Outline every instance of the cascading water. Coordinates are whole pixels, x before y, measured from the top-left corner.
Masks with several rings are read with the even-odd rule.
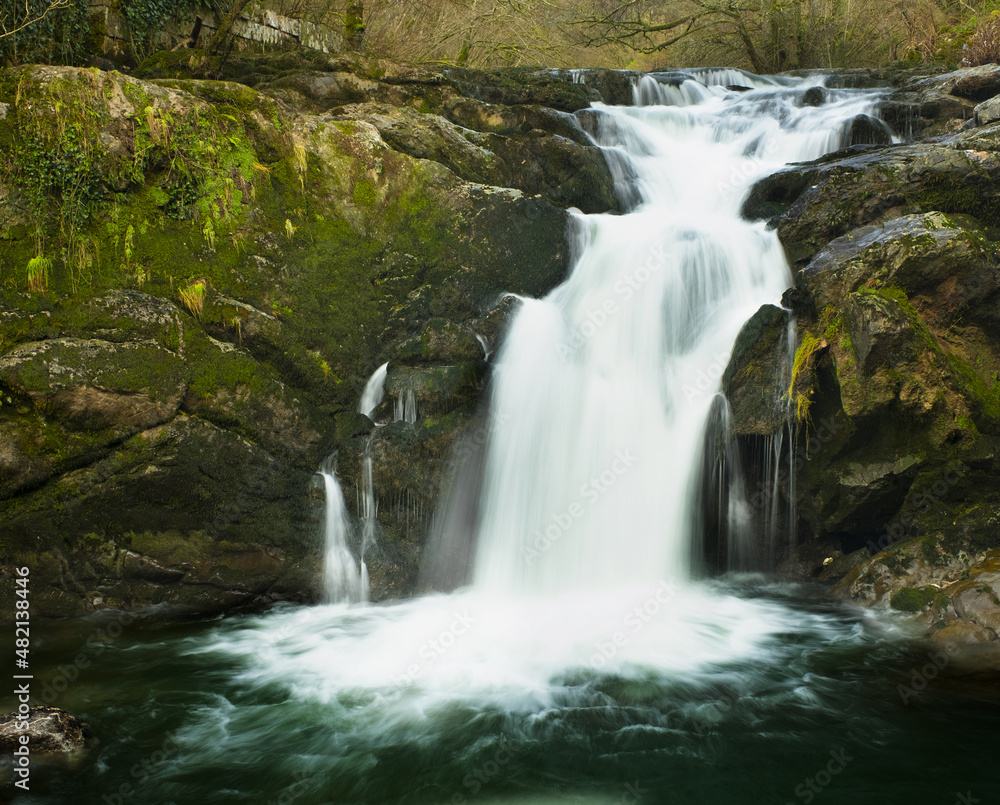
[[[363,554],[359,565],[349,547],[349,541],[352,530],[341,487],[334,472],[334,455],[319,470],[324,483],[325,497],[323,598],[328,603],[355,603],[368,601],[368,575]]]
[[[375,409],[383,400],[385,395],[384,389],[388,368],[388,361],[379,367],[372,375],[369,379],[363,392],[359,405],[359,412],[367,416],[371,417]]]
[[[757,79],[735,71],[704,71],[700,81],[642,79],[636,87],[636,108],[599,107],[586,115],[595,140],[624,165],[619,196],[635,203],[627,215],[578,216],[575,220],[578,260],[569,279],[543,300],[526,300],[499,355],[491,410],[505,425],[491,435],[479,521],[475,587],[508,594],[600,589],[690,576],[691,552],[698,515],[704,436],[718,382],[706,387],[703,377],[721,378],[739,329],[762,304],[776,303],[792,281],[777,235],[762,224],[744,221],[738,211],[753,181],[786,162],[812,159],[838,147],[852,118],[873,111],[873,95],[827,89],[828,103],[819,107],[804,105],[801,92],[775,88],[776,80]],[[738,80],[764,88],[739,95],[716,84]]]
[[[738,209],[753,179],[788,161],[811,158],[839,146],[847,123],[878,100],[871,92],[825,90],[825,106],[804,104],[807,79],[765,80],[735,71],[700,71],[641,81],[636,96],[645,106],[588,110],[579,114],[616,169],[628,214],[575,217],[578,260],[566,282],[543,300],[526,299],[497,360],[491,404],[473,424],[471,457],[483,471],[462,475],[469,502],[449,520],[477,531],[472,586],[383,606],[353,607],[350,592],[330,607],[278,607],[263,615],[231,616],[164,644],[153,629],[121,650],[113,642],[95,662],[110,677],[143,679],[142,685],[115,688],[115,711],[123,729],[105,729],[93,790],[109,801],[142,770],[143,802],[268,802],[436,805],[467,803],[707,803],[807,801],[805,784],[827,774],[822,797],[831,802],[950,801],[951,781],[926,780],[926,768],[963,767],[962,784],[993,786],[995,716],[972,704],[954,716],[951,692],[935,707],[901,707],[896,685],[929,660],[909,651],[889,617],[861,613],[810,593],[811,588],[745,575],[690,582],[701,490],[715,483],[721,505],[713,519],[743,528],[746,491],[729,471],[725,401],[716,393],[738,330],[761,303],[776,302],[790,279],[775,233],[740,219]],[[66,705],[86,709],[107,694],[92,667],[66,692]],[[333,551],[333,586],[357,591],[362,572],[349,552]],[[331,530],[345,547],[351,543],[335,478],[327,476]],[[720,471],[702,463],[709,427],[717,429]],[[376,511],[365,461],[363,519],[374,526]],[[386,564],[410,545],[381,545]],[[941,742],[941,731],[960,718],[956,741]],[[829,772],[833,752],[848,763],[844,775]],[[458,579],[462,569],[445,562],[443,574]],[[69,777],[66,802],[80,801]],[[132,737],[146,726],[144,745]]]

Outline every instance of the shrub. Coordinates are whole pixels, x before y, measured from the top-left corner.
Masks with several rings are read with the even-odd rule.
[[[1000,13],[995,12],[979,23],[974,32],[969,43],[963,51],[962,66],[970,67],[994,63],[1000,63]]]

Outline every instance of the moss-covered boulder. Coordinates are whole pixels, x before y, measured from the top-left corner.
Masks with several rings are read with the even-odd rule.
[[[566,274],[568,205],[605,209],[615,203],[607,165],[567,112],[588,105],[587,94],[571,81],[540,73],[452,74],[312,56],[240,57],[238,81],[206,79],[213,67],[188,54],[165,54],[142,71],[151,81],[98,70],[30,66],[0,72],[0,270],[0,505],[2,562],[32,563],[37,614],[70,615],[96,608],[169,604],[202,613],[283,598],[314,599],[321,560],[320,491],[315,470],[334,449],[351,508],[372,421],[353,413],[369,373],[391,359],[390,392],[413,388],[419,421],[381,429],[373,446],[388,539],[368,557],[375,588],[389,596],[408,592],[437,490],[436,473],[483,386],[486,350],[504,312],[503,293],[543,295]]]
[[[829,242],[867,224],[881,224],[904,215],[931,212],[971,215],[990,228],[1000,223],[1000,195],[997,190],[1000,173],[1000,159],[991,148],[1000,130],[989,127],[954,136],[941,142],[910,144],[887,149],[875,149],[785,169],[755,184],[744,207],[745,215],[773,218],[791,264],[802,267],[818,254]]]

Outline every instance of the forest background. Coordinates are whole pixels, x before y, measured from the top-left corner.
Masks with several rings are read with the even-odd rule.
[[[676,0],[667,3],[648,0],[370,0],[346,3],[327,0],[255,0],[276,13],[345,31],[347,44],[368,55],[408,63],[484,67],[516,66],[607,67],[646,70],[714,65],[734,66],[765,74],[799,69],[875,67],[898,65],[971,66],[1000,61],[1000,0]],[[0,0],[0,57],[7,66],[30,62],[86,64],[94,48],[87,0]],[[192,18],[200,4],[194,0],[100,0],[120,6],[131,33],[131,56],[136,63],[151,51],[158,32],[170,18]],[[253,9],[254,0],[215,0],[209,4],[219,20]]]

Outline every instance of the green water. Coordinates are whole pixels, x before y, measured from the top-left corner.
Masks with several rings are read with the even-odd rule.
[[[734,651],[740,658],[692,665],[629,663],[604,671],[569,661],[562,672],[535,668],[506,648],[521,638],[483,633],[448,657],[433,655],[418,678],[388,685],[380,676],[396,650],[384,629],[419,631],[431,606],[419,603],[365,609],[280,607],[268,613],[178,624],[150,614],[118,629],[116,616],[39,625],[33,653],[33,693],[88,720],[100,742],[76,769],[33,762],[30,793],[12,797],[17,805],[68,803],[405,803],[415,805],[457,803],[940,803],[1000,801],[995,775],[1000,739],[1000,689],[995,678],[956,676],[948,665],[905,703],[900,692],[929,661],[926,647],[907,637],[906,620],[879,618],[829,602],[821,590],[744,578],[711,586],[706,592],[777,626]],[[727,627],[717,614],[704,619],[697,641],[731,640],[748,628],[738,613]],[[546,634],[556,649],[561,635]],[[446,596],[434,606],[453,605]]]

